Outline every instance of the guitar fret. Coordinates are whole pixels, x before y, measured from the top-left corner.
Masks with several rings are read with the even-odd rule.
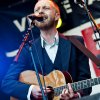
[[[100,77],[96,80],[98,80],[98,84],[100,84]]]
[[[94,79],[91,79],[90,82],[91,86],[94,86],[95,84],[95,83]]]
[[[92,79],[90,79],[91,83],[90,81],[91,85],[92,86],[96,85],[100,83],[100,77]]]
[[[62,90],[64,89],[64,86],[63,86],[59,89]]]
[[[94,81],[95,84],[93,85],[99,84],[98,78],[95,78]]]
[[[82,82],[80,82],[81,85],[81,89],[85,88],[84,87],[84,83]]]
[[[71,84],[72,87],[74,91],[78,91],[79,90],[88,88],[98,84],[100,84],[100,77],[97,78],[91,79],[89,79],[80,81],[72,83]],[[66,85],[63,86],[55,88],[54,89],[55,96],[59,96],[62,92],[62,90],[68,88],[68,86]]]
[[[54,95],[57,96],[60,94],[60,88],[62,87],[57,87],[59,88],[54,88]]]
[[[67,89],[68,88],[66,84],[65,86],[64,84],[63,89]]]
[[[81,89],[84,89],[90,87],[90,80],[84,80],[83,83],[83,88]]]
[[[56,90],[56,94],[54,94],[58,96],[60,93],[60,87]]]
[[[82,89],[88,88],[92,86],[96,85],[100,83],[100,78],[93,78],[95,79],[91,79],[83,80],[78,82],[72,83],[72,87],[74,91],[76,91]]]
[[[71,83],[71,85],[74,91],[78,90],[77,89],[77,82],[73,83]]]
[[[53,95],[57,96],[61,94],[64,88],[65,90],[67,87],[67,85],[65,85],[60,87],[54,88],[54,92],[55,94]]]
[[[99,78],[97,78],[97,82],[99,85],[100,81],[99,83]]]
[[[78,82],[77,83],[77,90],[75,91],[82,89],[84,86],[82,82],[80,81]]]

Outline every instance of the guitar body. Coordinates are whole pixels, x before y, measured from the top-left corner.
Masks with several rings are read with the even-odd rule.
[[[46,86],[50,86],[54,88],[62,86],[67,84],[68,83],[72,83],[72,79],[69,73],[65,72],[62,73],[62,72],[58,70],[56,70],[52,71],[52,72],[45,76],[44,77],[45,82]],[[37,79],[35,71],[34,71],[29,70],[25,71],[20,74],[19,81],[27,84],[39,85]],[[39,74],[42,85],[43,87],[43,76],[40,74]],[[57,96],[52,99],[54,100],[59,100],[59,96]],[[18,99],[11,97],[10,100],[18,100]]]

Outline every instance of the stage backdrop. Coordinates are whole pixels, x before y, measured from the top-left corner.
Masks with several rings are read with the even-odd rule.
[[[30,1],[25,3],[14,5],[7,7],[1,7],[0,10],[0,84],[8,69],[10,64],[11,64],[17,52],[19,47],[22,42],[23,37],[27,32],[28,25],[27,21],[26,16],[32,13],[33,13],[33,9],[35,4],[37,0],[30,0]],[[88,16],[85,10],[78,5],[74,3],[74,0],[55,0],[55,1],[58,5],[60,7],[62,22],[63,22],[61,27],[57,30],[60,32],[65,35],[83,35],[80,33],[84,33],[86,29],[89,30],[90,34],[93,34],[90,29],[91,27]],[[98,24],[100,23],[100,0],[86,0],[87,2],[88,9],[90,10],[93,16]],[[94,65],[90,63],[91,67],[92,76],[95,77],[100,75],[100,69],[97,68],[95,64],[96,71],[95,69],[94,71]],[[39,35],[39,29],[35,27],[33,29],[33,33],[35,40]],[[9,100],[9,96],[5,95],[4,93],[0,92],[0,100]],[[95,45],[92,45],[91,44],[91,42],[88,46],[86,41],[85,40],[88,49],[90,44],[92,48],[96,48],[96,42]],[[97,48],[96,51],[98,51],[98,54],[100,54],[100,47]],[[84,35],[88,38],[89,38],[89,35]],[[93,52],[95,55],[95,49]]]

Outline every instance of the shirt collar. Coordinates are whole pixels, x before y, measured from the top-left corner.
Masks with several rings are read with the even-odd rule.
[[[49,44],[40,34],[41,41],[41,45],[43,48],[47,45],[51,45],[51,47],[55,45],[58,45],[59,41],[59,39],[58,30],[56,34],[54,37],[54,43],[53,44]]]

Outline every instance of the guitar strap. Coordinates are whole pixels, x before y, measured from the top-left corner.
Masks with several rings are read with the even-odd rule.
[[[100,66],[100,59],[99,59],[89,50],[78,40],[74,37],[76,36],[67,36],[66,38],[68,39],[80,50],[89,58],[94,62],[97,66]],[[99,68],[100,67],[98,67],[98,68]]]

